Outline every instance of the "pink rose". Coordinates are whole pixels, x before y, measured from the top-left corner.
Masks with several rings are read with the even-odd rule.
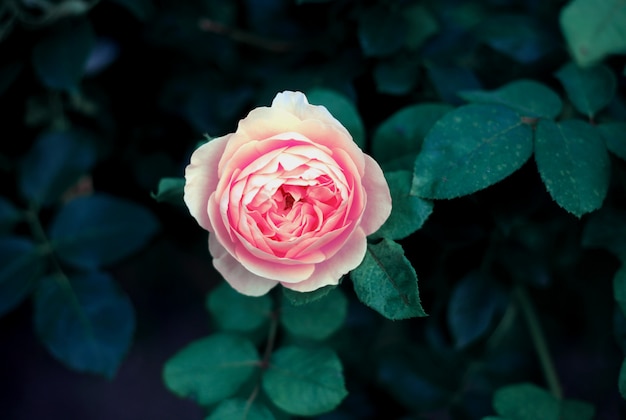
[[[238,125],[236,132],[214,139],[198,148],[193,154],[185,173],[184,199],[193,217],[209,232],[209,248],[215,267],[232,287],[244,295],[262,296],[279,283],[288,288],[302,292],[312,291],[327,285],[336,285],[342,276],[358,266],[363,260],[366,250],[366,236],[376,231],[389,216],[391,209],[390,192],[381,169],[373,159],[361,151],[345,128],[322,106],[310,105],[303,93],[287,91],[277,94],[270,107],[260,107],[253,110]]]

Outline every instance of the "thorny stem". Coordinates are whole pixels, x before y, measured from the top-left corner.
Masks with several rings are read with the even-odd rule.
[[[563,398],[563,394],[556,370],[549,352],[545,336],[541,326],[534,307],[524,286],[518,285],[514,291],[527,325],[545,377],[549,389],[553,396],[559,400]]]

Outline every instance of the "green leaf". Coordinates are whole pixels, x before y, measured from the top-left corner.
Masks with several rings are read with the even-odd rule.
[[[420,229],[432,212],[433,208],[432,202],[410,194],[412,175],[410,171],[397,171],[393,172],[386,172],[385,177],[389,186],[391,194],[393,206],[390,216],[380,228],[369,237],[373,239],[380,238],[386,238],[392,240],[398,240],[403,239]]]
[[[502,301],[502,295],[496,284],[483,272],[472,272],[465,277],[457,284],[452,293],[448,307],[447,318],[449,326],[457,348],[463,348],[475,341],[486,333],[492,324]]]
[[[477,39],[483,42],[493,49],[520,63],[526,64],[535,62],[552,51],[558,46],[557,41],[550,28],[543,25],[539,19],[531,14],[492,14],[481,21],[472,30]]]
[[[498,182],[510,175],[522,166],[532,154],[532,127],[524,123],[521,116],[510,108],[500,105],[471,104],[460,107],[442,117],[429,132],[415,163],[411,194],[426,198],[441,199],[448,199],[470,194],[485,188]]]
[[[96,151],[91,139],[78,131],[70,130],[68,131],[56,131],[46,132],[39,136],[35,143],[18,167],[19,187],[24,198],[39,205],[49,205],[55,203],[67,189],[73,185],[78,179],[92,168],[96,161]]]
[[[333,351],[327,348],[308,349],[290,346],[278,349],[271,357],[269,367],[264,373],[262,379],[262,385],[269,398],[276,406],[293,415],[308,416],[318,415],[335,409],[348,394],[345,388],[341,362]]]
[[[264,406],[258,403],[249,401],[239,398],[223,400],[205,420],[274,420],[275,418],[271,411]]]
[[[571,400],[558,400],[547,391],[533,384],[527,383],[521,383],[502,387],[495,392],[493,402],[495,411],[501,416],[510,420],[591,420],[594,415],[594,408],[589,404],[581,401]]]
[[[42,279],[35,294],[34,309],[35,328],[39,337],[53,355],[72,369],[103,375],[109,378],[113,377],[124,356],[130,347],[135,327],[135,319],[132,305],[128,297],[119,290],[109,275],[101,272],[93,271],[69,278],[61,274],[48,276]]]
[[[343,292],[339,289],[334,289],[323,298],[307,304],[295,306],[285,297],[283,298],[280,321],[287,331],[294,335],[315,340],[323,340],[327,338],[339,329],[343,324],[347,314],[348,302]]]
[[[493,402],[495,411],[500,415],[513,420],[539,420],[558,419],[559,413],[559,402],[545,390],[529,383],[523,383],[502,387],[495,392]]]
[[[377,91],[381,93],[393,95],[403,95],[409,93],[417,84],[419,77],[419,70],[420,62],[413,57],[409,57],[402,55],[397,55],[385,61],[379,61],[374,68],[373,73]]]
[[[626,315],[626,265],[622,265],[622,267],[618,270],[614,276],[613,281],[613,289],[614,297],[618,304],[625,317]]]
[[[303,305],[316,301],[324,297],[337,287],[336,285],[328,285],[315,290],[310,292],[298,292],[284,287],[282,288],[283,294],[289,301],[292,305],[296,306]]]
[[[62,208],[53,220],[49,230],[49,237],[59,257],[63,261],[76,267],[88,269],[105,266],[115,263],[137,251],[146,244],[151,237],[155,234],[159,226],[158,221],[152,213],[143,207],[123,199],[103,194],[90,195],[92,196],[80,197],[72,200]]]
[[[85,18],[63,20],[60,24],[54,26],[53,32],[44,37],[33,47],[32,58],[35,71],[40,80],[49,88],[72,91],[77,88],[83,76],[88,57],[95,43],[95,34],[89,21]]]
[[[622,260],[626,260],[626,212],[609,208],[604,208],[590,216],[584,228],[582,235],[582,246],[589,248],[602,248],[609,251]]]
[[[517,80],[491,91],[479,90],[463,91],[459,93],[460,97],[469,102],[505,105],[517,111],[527,117],[542,117],[550,119],[554,119],[561,113],[562,107],[562,102],[558,95],[553,91],[544,85],[531,80]]]
[[[407,40],[408,25],[401,11],[397,9],[393,11],[381,6],[375,6],[361,13],[358,24],[358,37],[361,47],[365,56],[377,57],[390,55],[401,49]]]
[[[618,383],[619,392],[624,399],[626,399],[626,357],[622,363],[619,374]]]
[[[23,67],[23,63],[17,61],[13,61],[7,63],[0,66],[0,95],[2,95],[13,83],[17,78],[21,71]]]
[[[178,205],[184,205],[183,196],[184,194],[185,178],[170,178],[166,177],[161,179],[159,182],[156,194],[151,192],[151,197],[155,199],[158,202],[166,202]]]
[[[595,409],[592,405],[588,403],[583,401],[571,400],[565,400],[561,402],[560,413],[558,420],[590,420],[594,419],[595,415]]]
[[[374,245],[368,244],[367,252],[361,265],[351,272],[351,276],[356,294],[360,301],[377,311],[388,319],[397,320],[426,315],[420,303],[417,276],[411,264],[405,256],[402,248],[399,244],[384,238],[380,243]]]
[[[164,367],[163,376],[166,386],[175,394],[179,396],[192,399],[201,405],[209,405],[230,397],[248,380],[259,366],[260,362],[258,353],[252,342],[239,336],[222,333],[218,333],[191,343],[177,353],[167,361]]]
[[[561,10],[560,19],[561,29],[569,47],[571,53],[579,66],[587,66],[600,61],[609,54],[622,53],[626,50],[626,32],[622,30],[626,25],[626,3],[622,0],[573,0]]]
[[[438,22],[427,7],[420,3],[414,3],[404,8],[402,14],[408,23],[406,32],[405,45],[409,50],[416,50],[422,46],[426,40],[435,34],[439,31],[439,26]]]
[[[406,162],[405,168],[412,171],[415,159],[421,148],[425,137],[436,121],[454,108],[450,105],[434,103],[423,103],[404,108],[392,115],[380,124],[374,133],[372,140],[372,156],[381,163],[396,161]]]
[[[144,21],[151,17],[154,12],[154,6],[152,0],[111,0],[117,3],[124,7],[131,13],[140,21]]]
[[[14,236],[9,236],[0,238],[0,316],[10,311],[23,301],[34,288],[35,282],[43,271],[44,267],[44,260],[40,251],[30,239]]]
[[[23,217],[22,213],[13,205],[13,203],[3,197],[0,197],[0,233],[5,232],[11,229],[16,223],[20,221]]]
[[[269,320],[272,308],[272,300],[269,295],[257,297],[246,296],[239,293],[226,284],[221,284],[209,294],[206,302],[206,306],[216,322],[219,328],[228,331],[237,331],[246,332],[253,331],[261,326]]]
[[[593,67],[583,68],[579,67],[575,64],[570,62],[559,69],[555,74],[565,89],[576,110],[592,119],[596,113],[608,105],[614,97],[616,90],[616,78],[613,72],[607,67],[603,65],[598,65]]]
[[[626,122],[614,122],[602,124],[596,126],[599,130],[604,139],[607,149],[621,159],[626,160]]]
[[[580,120],[569,120],[559,123],[546,120],[540,120],[536,128],[535,143],[535,158],[540,175],[548,191],[554,200],[563,208],[577,217],[600,208],[607,192],[610,179],[610,162],[606,147],[598,131],[592,126]]]
[[[306,95],[309,103],[316,105],[324,105],[328,110],[348,131],[352,136],[354,141],[359,147],[364,148],[365,144],[365,129],[360,116],[354,104],[347,98],[341,94],[332,90],[319,88],[315,88],[308,91]]]

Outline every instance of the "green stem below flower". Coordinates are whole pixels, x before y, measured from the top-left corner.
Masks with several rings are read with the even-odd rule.
[[[556,370],[549,352],[545,336],[534,307],[528,293],[523,285],[518,285],[514,292],[529,330],[537,354],[549,389],[553,396],[559,400],[563,398],[563,394]]]

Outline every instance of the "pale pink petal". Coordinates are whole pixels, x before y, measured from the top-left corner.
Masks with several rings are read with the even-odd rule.
[[[290,260],[283,258],[273,257],[251,246],[248,241],[240,237],[241,243],[237,244],[234,256],[247,269],[259,276],[283,282],[291,283],[303,281],[311,276],[315,269],[315,264],[306,264],[299,261]]]
[[[365,257],[367,242],[365,234],[361,228],[355,230],[343,247],[331,258],[315,266],[315,270],[309,279],[298,283],[288,283],[280,282],[285,287],[300,292],[309,292],[328,285],[337,285],[341,277],[360,265]]]
[[[204,229],[212,232],[212,228],[208,214],[207,205],[210,196],[215,190],[218,183],[218,164],[229,139],[230,134],[222,137],[214,139],[204,144],[194,151],[191,157],[190,162],[185,171],[184,200],[191,214]]]
[[[361,221],[361,225],[367,236],[378,230],[390,215],[392,206],[390,191],[381,169],[375,160],[369,156],[365,155],[366,170],[362,181],[366,194],[366,206]]]
[[[216,269],[233,288],[244,295],[253,296],[262,296],[278,284],[279,282],[258,276],[250,272],[246,269],[226,251],[213,234],[209,234],[209,248],[210,252],[213,257],[213,264]]]
[[[280,109],[291,113],[302,120],[312,119],[321,121],[327,124],[338,126],[343,128],[342,124],[334,117],[332,115],[325,106],[319,105],[313,105],[309,103],[307,97],[301,92],[295,91],[285,91],[277,94],[272,103],[271,107],[275,109]]]

